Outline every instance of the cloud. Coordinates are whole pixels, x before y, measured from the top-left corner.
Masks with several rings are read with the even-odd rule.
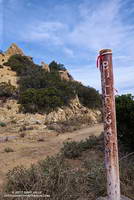
[[[34,1],[31,1],[34,5],[31,9],[26,9],[26,5],[29,1],[25,0],[18,4],[19,0],[9,0],[8,9],[6,14],[8,27],[6,30],[7,37],[16,40],[30,45],[31,43],[33,48],[42,47],[38,50],[40,55],[47,51],[51,58],[58,59],[67,64],[67,66],[71,63],[72,68],[70,68],[72,75],[77,79],[81,81],[85,84],[93,86],[99,89],[101,84],[98,80],[99,75],[95,67],[97,54],[99,49],[106,48],[111,48],[113,51],[113,56],[115,71],[116,87],[119,88],[120,92],[127,91],[131,88],[131,91],[134,92],[133,83],[134,72],[131,66],[133,66],[134,38],[133,40],[134,32],[134,22],[133,18],[134,10],[133,8],[134,4],[131,0],[121,1],[123,0],[100,0],[102,1],[94,0],[89,1],[87,0],[79,0],[77,4],[75,1],[68,3],[71,1],[63,1],[59,3],[59,1],[55,1],[48,7],[47,1],[43,1],[37,6]],[[11,15],[10,7],[16,11]],[[23,16],[19,13],[25,11]],[[16,25],[12,29],[12,24]],[[11,22],[9,25],[10,19],[11,17]],[[16,13],[20,14],[16,16]]]
[[[113,0],[109,1],[104,0],[97,4],[96,0],[95,3],[86,1],[83,3],[76,5],[77,14],[74,9],[74,16],[76,22],[72,26],[71,21],[64,21],[58,18],[56,21],[52,20],[51,19],[53,15],[51,13],[49,21],[35,20],[30,24],[23,28],[25,30],[21,36],[23,40],[32,41],[47,41],[52,44],[57,45],[64,45],[66,48],[68,44],[82,49],[86,49],[87,51],[91,51],[95,53],[100,49],[105,48],[112,48],[116,52],[126,48],[129,49],[134,49],[131,44],[134,43],[132,39],[134,32],[134,25],[129,23],[124,23],[122,15],[122,11],[124,4],[121,0]],[[80,20],[77,20],[77,15],[79,15]],[[59,9],[61,9],[61,6],[59,6]],[[132,52],[128,50],[130,53]],[[62,12],[61,10],[58,11]]]
[[[73,50],[68,48],[65,48],[63,49],[65,54],[70,57],[74,57],[74,51]]]
[[[2,48],[3,44],[3,0],[0,0],[0,48]]]
[[[91,86],[95,88],[101,92],[101,78],[100,72],[97,68],[92,66],[93,65],[80,65],[82,66],[77,66],[69,67],[69,70],[71,74],[72,74],[75,79],[83,83],[83,84]],[[129,92],[134,94],[134,73],[134,67],[130,66],[124,67],[116,67],[116,64],[114,67],[114,77],[115,81],[114,87],[118,90],[118,94],[125,93]]]
[[[54,45],[61,45],[62,43],[62,39],[64,38],[60,38],[60,34],[67,29],[66,25],[65,25],[60,22],[52,21],[45,22],[41,21],[37,21],[33,23],[32,23],[26,27],[27,31],[27,35],[24,30],[24,32],[20,33],[23,40],[30,41],[37,41],[35,42],[45,41],[53,44]]]
[[[133,66],[129,66],[125,67],[125,66],[123,67],[116,67],[114,68],[115,76],[115,85],[121,94],[122,90],[123,91],[131,90],[132,93],[134,93],[134,68]]]
[[[122,44],[126,39],[132,31],[134,27],[133,25],[124,24],[122,20],[122,16],[120,14],[121,8],[122,6],[121,1],[117,0],[112,0],[114,1],[101,1],[104,3],[95,6],[91,6],[91,8],[87,3],[85,7],[85,5],[81,4],[80,8],[81,16],[82,14],[82,19],[80,23],[75,26],[73,30],[70,34],[70,41],[76,45],[79,46],[84,47],[93,51],[96,51],[102,48],[111,48],[115,50],[117,49],[115,48],[121,49]]]

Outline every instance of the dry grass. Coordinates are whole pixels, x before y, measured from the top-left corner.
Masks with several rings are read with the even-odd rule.
[[[12,191],[20,190],[27,191],[35,190],[33,191],[42,191],[42,193],[50,195],[50,199],[55,200],[76,200],[84,198],[86,199],[95,200],[99,196],[106,196],[106,178],[104,166],[104,161],[102,148],[100,148],[101,138],[96,145],[92,145],[92,148],[83,151],[81,155],[76,160],[70,159],[66,159],[63,154],[59,154],[53,157],[49,157],[35,165],[33,165],[28,169],[22,166],[17,167],[10,171],[7,175],[7,180],[5,188],[5,191],[9,193]],[[134,199],[134,157],[132,156],[131,158],[123,159],[120,164],[121,176],[121,182],[122,194],[131,198]],[[93,141],[90,143],[93,144]]]

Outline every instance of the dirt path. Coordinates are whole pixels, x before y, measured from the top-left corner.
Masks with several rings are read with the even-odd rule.
[[[102,124],[99,124],[95,125],[91,127],[85,128],[75,131],[71,133],[67,133],[62,135],[59,135],[59,138],[62,140],[67,139],[68,135],[72,140],[78,141],[86,138],[92,135],[97,136],[99,136],[103,129],[103,125]]]
[[[75,141],[79,141],[83,139],[87,138],[92,135],[99,136],[103,128],[102,124],[97,124],[97,125],[72,132],[73,133],[67,133],[56,135],[56,133],[52,132],[47,133],[41,132],[43,133],[36,133],[37,131],[32,135],[25,138],[18,138],[14,140],[3,143],[0,143],[0,185],[2,184],[4,179],[5,179],[5,175],[8,171],[10,169],[18,165],[23,165],[28,168],[31,164],[35,163],[40,160],[44,159],[48,156],[54,155],[59,152],[59,151],[63,144],[63,142],[68,141],[74,140]],[[10,152],[8,153],[3,150],[6,148],[11,148],[15,151],[14,152]],[[40,137],[44,139],[44,141],[40,142],[36,139]]]

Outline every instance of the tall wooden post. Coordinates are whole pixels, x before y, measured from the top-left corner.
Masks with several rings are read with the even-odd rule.
[[[107,177],[107,188],[108,200],[120,200],[120,189],[119,170],[118,153],[117,136],[116,123],[115,102],[115,97],[114,92],[115,94],[114,87],[113,75],[112,58],[112,50],[108,49],[104,49],[100,51],[100,57],[99,55],[100,63],[101,78],[102,90],[103,106],[104,126],[104,132],[105,152],[105,161]]]

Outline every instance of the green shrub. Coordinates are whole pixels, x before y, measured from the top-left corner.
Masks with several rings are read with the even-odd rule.
[[[37,67],[35,67],[39,65],[35,65],[27,56],[24,56],[17,54],[12,56],[8,59],[8,62],[4,63],[6,66],[10,66],[13,71],[16,71],[17,75],[25,76],[26,74],[26,76],[30,74],[33,74],[31,73],[40,69]]]
[[[89,187],[88,190],[88,192],[93,192],[95,197],[104,196],[106,196],[106,175],[104,166],[104,162],[96,161],[89,159],[88,159],[83,162],[85,163],[83,163],[88,172],[86,175],[87,182]]]
[[[76,81],[74,81],[70,83],[74,89],[76,93],[77,94],[80,101],[82,105],[91,109],[100,109],[102,107],[101,98],[101,97],[98,91],[95,89],[91,87],[84,86],[84,85]]]
[[[6,123],[2,122],[0,122],[0,126],[3,127],[7,126],[6,125]]]
[[[76,158],[82,155],[81,154],[81,153],[86,150],[88,149],[92,149],[93,148],[98,144],[98,142],[97,138],[93,136],[92,138],[92,136],[86,139],[84,140],[86,141],[81,140],[80,142],[70,141],[72,142],[65,142],[62,148],[61,149],[61,153],[67,158]]]
[[[123,159],[120,163],[120,177],[121,189],[124,196],[128,196],[131,199],[133,199],[134,195],[134,189],[133,191],[134,185],[134,156],[131,156],[129,159],[129,157],[125,159]]]
[[[80,176],[81,174],[79,172],[75,173],[71,171],[71,170],[65,162],[62,157],[58,156],[55,157],[48,157],[46,160],[42,161],[36,165],[31,166],[29,169],[24,168],[23,166],[17,167],[10,171],[7,175],[7,182],[5,190],[6,192],[19,191],[42,191],[43,196],[44,195],[50,195],[50,198],[53,200],[57,199],[58,200],[64,199],[69,200],[76,200],[78,195],[79,189],[78,185],[80,182]],[[74,193],[75,190],[75,195]]]
[[[49,64],[50,72],[47,72],[41,68],[41,66],[34,64],[28,57],[19,55],[12,55],[6,64],[10,66],[12,70],[16,71],[16,72],[20,77],[18,82],[19,86],[19,103],[21,104],[20,111],[36,113],[34,112],[50,112],[58,107],[61,107],[65,105],[69,105],[71,99],[75,98],[77,94],[79,98],[81,103],[86,107],[96,109],[100,108],[101,104],[101,99],[99,93],[93,88],[85,86],[78,82],[74,81],[70,81],[62,80],[59,74],[59,70],[67,70],[62,64],[58,64],[54,61]]]
[[[53,71],[57,71],[61,70],[65,71],[66,69],[63,64],[58,63],[60,64],[56,63],[58,62],[52,61],[49,65],[50,71],[52,72]]]
[[[9,83],[3,82],[1,82],[0,85],[0,97],[10,97],[14,96],[16,92],[16,88]]]
[[[63,93],[59,90],[55,88],[48,88],[40,89],[36,89],[30,88],[32,89],[27,89],[26,91],[21,93],[20,95],[19,102],[23,107],[23,111],[28,112],[49,112],[53,110],[58,107],[60,107],[67,104],[69,100],[69,97],[63,96],[64,92]],[[70,93],[69,95],[71,95]]]
[[[79,143],[80,148],[82,151],[86,151],[85,150],[94,148],[98,143],[98,139],[94,136],[90,136],[90,137],[85,139],[85,141],[81,140]]]
[[[75,93],[73,89],[70,87],[70,83],[67,81],[63,81],[56,70],[51,70],[53,71],[49,73],[42,69],[40,66],[36,65],[25,56],[17,55],[13,55],[15,56],[10,57],[8,61],[8,63],[11,67],[11,69],[17,72],[17,73],[20,77],[19,83],[20,87],[19,96],[19,102],[21,105],[20,110],[24,111],[25,112],[49,112],[55,109],[64,105],[67,105],[71,99],[75,97]],[[58,70],[64,68],[60,65],[57,69]]]
[[[128,94],[129,95],[123,95],[116,97],[116,112],[117,124],[118,138],[120,143],[123,144],[124,148],[126,148],[126,151],[134,151],[134,100],[132,95]]]
[[[4,150],[4,152],[9,153],[9,152],[13,152],[15,151],[11,148],[10,147],[6,147]]]
[[[42,191],[42,194],[50,195],[51,200],[74,200],[86,198],[93,200],[100,195],[104,195],[106,188],[105,184],[106,184],[104,176],[102,164],[95,163],[91,162],[90,170],[83,170],[70,167],[65,161],[62,157],[56,157],[49,157],[45,160],[40,162],[38,165],[34,165],[27,169],[22,166],[19,166],[8,172],[7,177],[7,181],[5,191],[9,193],[13,191]],[[101,184],[101,186],[98,185]]]
[[[13,191],[42,191],[42,194],[50,195],[50,199],[55,200],[73,200],[84,199],[82,198],[93,200],[100,196],[106,196],[106,174],[104,166],[104,161],[101,157],[99,160],[97,156],[94,161],[94,158],[90,158],[90,151],[87,158],[83,157],[81,159],[82,165],[77,167],[73,167],[73,161],[71,166],[68,161],[63,156],[59,155],[52,157],[48,157],[44,160],[39,162],[38,164],[34,165],[27,169],[25,167],[21,166],[16,167],[8,172],[5,186],[4,191],[9,194]],[[132,199],[134,195],[134,172],[133,174],[134,168],[134,159],[126,159],[121,161],[120,166],[120,174],[122,194],[131,198]],[[95,153],[100,153],[99,151]],[[11,199],[15,200],[15,198]]]
[[[75,158],[76,158],[80,156],[81,154],[81,149],[78,142],[72,141],[70,142],[65,142],[63,148],[62,147],[61,151],[66,158],[72,158],[70,159]]]
[[[30,191],[35,181],[38,176],[36,168],[33,165],[30,169],[26,169],[26,168],[22,166],[18,166],[16,167],[12,170],[9,171],[7,175],[8,182],[5,189],[7,191],[5,192],[18,191],[28,191],[28,190]],[[36,177],[35,175],[36,174]]]

